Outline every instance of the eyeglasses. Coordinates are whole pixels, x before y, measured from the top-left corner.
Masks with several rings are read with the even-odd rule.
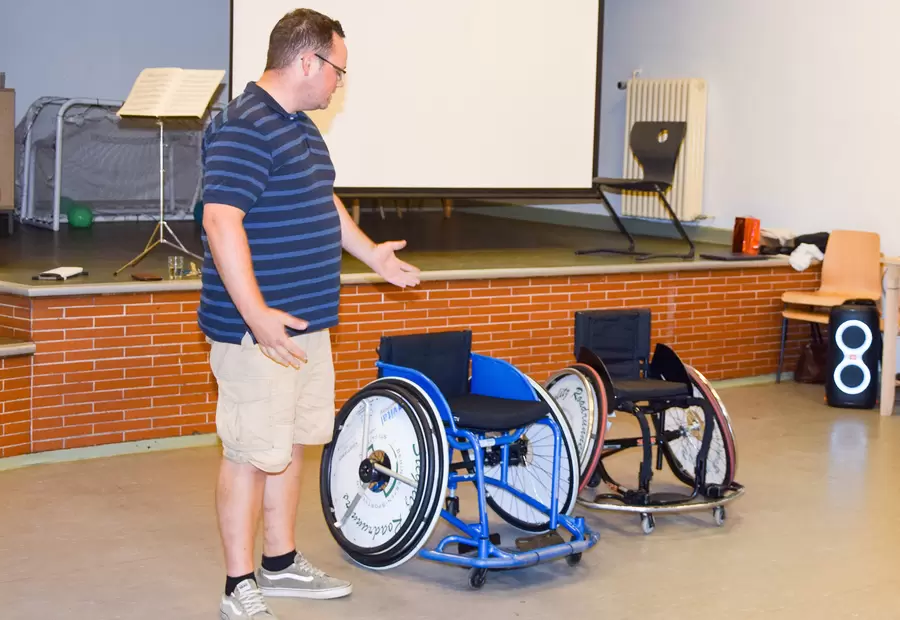
[[[321,54],[316,53],[315,56],[326,63],[332,66],[336,70],[338,81],[343,81],[343,78],[347,72],[346,69],[339,67],[327,59],[320,55]]]

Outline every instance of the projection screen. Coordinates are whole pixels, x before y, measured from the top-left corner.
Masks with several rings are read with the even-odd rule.
[[[347,75],[327,110],[308,112],[322,131],[335,164],[338,190],[377,193],[387,190],[419,196],[429,192],[459,195],[558,195],[588,191],[596,169],[603,2],[596,0],[557,2],[550,0],[457,0],[448,3],[417,0],[309,0],[300,6],[316,9],[343,23],[348,51]],[[299,5],[285,0],[232,0],[231,95],[236,96],[263,73],[269,34],[276,21]]]

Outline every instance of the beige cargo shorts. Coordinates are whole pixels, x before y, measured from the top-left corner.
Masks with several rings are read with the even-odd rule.
[[[292,337],[309,359],[298,368],[285,367],[266,356],[253,341],[249,333],[244,336],[241,345],[211,341],[210,366],[218,384],[218,399],[216,413],[217,433],[222,442],[224,457],[238,463],[248,463],[266,472],[275,473],[282,471],[290,464],[293,444],[320,445],[332,440],[335,417],[335,379],[329,331],[327,329]]]

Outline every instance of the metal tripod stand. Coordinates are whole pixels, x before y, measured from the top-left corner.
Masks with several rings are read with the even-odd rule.
[[[113,273],[117,275],[126,268],[135,265],[148,255],[157,245],[166,244],[202,261],[202,257],[188,250],[182,243],[168,224],[164,219],[165,189],[164,138],[164,124],[162,119],[158,117],[157,122],[159,129],[159,170],[160,188],[159,205],[160,209],[159,220],[143,251],[130,261]],[[174,241],[165,238],[165,231],[168,231]]]

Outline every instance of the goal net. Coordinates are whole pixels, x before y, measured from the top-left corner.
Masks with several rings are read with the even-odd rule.
[[[94,221],[114,221],[159,218],[160,188],[160,155],[159,128],[154,119],[122,119],[115,114],[123,102],[117,101],[43,97],[34,102],[16,128],[16,211],[21,222],[58,230],[60,223],[66,221],[67,208],[75,204],[87,206],[92,212]],[[175,121],[166,119],[164,130],[163,162],[165,173],[165,219],[190,219],[201,194],[201,142],[205,121]]]

